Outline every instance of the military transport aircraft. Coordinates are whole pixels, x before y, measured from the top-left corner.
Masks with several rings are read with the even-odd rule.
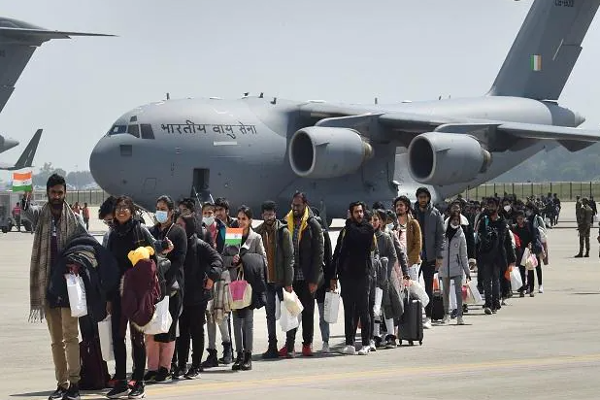
[[[549,146],[560,144],[571,151],[578,151],[600,140],[600,132],[578,129],[585,119],[576,112],[559,105],[558,100],[582,49],[581,44],[600,4],[600,0],[535,0],[489,93],[482,97],[382,105],[349,105],[310,101],[306,102],[246,96],[237,100],[207,99],[165,100],[141,106],[122,115],[96,145],[90,157],[90,169],[97,183],[111,194],[129,194],[143,207],[153,209],[155,198],[164,193],[175,197],[197,195],[201,200],[211,197],[225,196],[236,206],[244,203],[258,210],[262,200],[271,199],[287,205],[295,190],[305,191],[314,207],[326,207],[328,219],[345,217],[348,203],[354,200],[390,202],[398,194],[414,195],[417,186],[429,186],[435,201],[447,198],[500,175]]]
[[[44,42],[54,39],[70,39],[70,36],[111,36],[99,34],[52,31],[24,22],[12,19],[0,17],[0,113],[3,110],[14,90],[17,81],[37,47],[41,46]],[[16,170],[31,166],[43,130],[39,129],[35,134],[15,165],[0,164],[0,170]],[[0,153],[18,145],[18,142],[0,135]]]

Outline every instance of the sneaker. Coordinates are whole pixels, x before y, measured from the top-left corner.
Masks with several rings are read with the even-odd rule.
[[[450,318],[447,314],[445,315],[444,316],[441,322],[443,324],[444,324],[448,323],[450,319]]]
[[[505,299],[502,299],[501,304],[502,306],[506,306],[509,304],[507,304]]]
[[[328,353],[330,352],[330,348],[328,342],[323,342],[322,348],[321,351],[323,353]]]
[[[366,345],[368,346],[362,346],[362,348],[358,351],[358,355],[368,355],[368,354],[370,351],[370,346]]]
[[[145,383],[150,383],[148,384],[155,383],[155,379],[157,375],[157,371],[148,371],[144,376],[143,380],[144,380]]]
[[[155,382],[165,382],[171,380],[172,376],[169,370],[168,369],[164,367],[160,367],[154,379]]]
[[[532,290],[529,294],[530,297],[535,297],[535,295],[533,291]]]
[[[64,397],[65,399],[72,400],[80,400],[80,394],[78,384],[70,384],[69,388],[68,388]]]
[[[356,350],[354,346],[352,345],[348,345],[344,347],[342,351],[342,354],[349,355],[354,355],[356,354]]]
[[[486,307],[485,306],[484,311],[486,315],[491,315],[492,313],[492,311],[490,307]]]
[[[495,314],[493,315],[497,314],[498,309],[497,308],[493,308],[492,310],[492,314]]]
[[[309,357],[313,356],[312,344],[303,344],[302,353],[303,356],[305,357]]]
[[[295,358],[295,349],[293,349],[290,351],[287,346],[286,344],[285,346],[280,349],[278,355],[279,353],[279,357],[286,358]]]
[[[119,399],[129,394],[129,388],[125,380],[119,380],[115,385],[113,389],[108,392],[106,396],[110,399]]]
[[[67,392],[68,391],[60,386],[58,386],[56,390],[48,397],[48,400],[62,400]]]
[[[423,328],[426,329],[431,329],[432,327],[431,319],[430,318],[426,318],[424,323],[423,324]]]
[[[524,298],[525,297],[525,293],[524,292],[520,292],[519,295],[520,298]]]
[[[175,366],[177,367],[172,367],[172,379],[176,379],[176,380],[184,378],[187,373],[188,372],[186,367],[181,367]]]
[[[386,336],[386,340],[385,347],[388,349],[396,348],[397,346],[396,340],[395,336],[390,334]]]
[[[464,325],[464,321],[462,316],[458,316],[457,319],[457,325]]]
[[[377,351],[377,347],[374,340],[371,340],[369,345],[370,351],[374,351],[373,352]]]
[[[145,397],[145,392],[144,383],[142,382],[137,382],[136,384],[128,396],[129,399],[140,399]]]
[[[543,286],[544,285],[540,285],[539,288],[539,292],[540,294],[544,293]]]
[[[458,314],[458,310],[456,309],[454,309],[451,314],[451,319],[455,319],[456,318]]]
[[[200,367],[192,366],[189,370],[184,376],[185,379],[191,380],[196,379],[200,377],[200,373],[202,372],[202,368]]]

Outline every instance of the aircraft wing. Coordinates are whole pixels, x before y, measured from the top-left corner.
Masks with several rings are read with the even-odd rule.
[[[15,85],[22,72],[26,66],[37,47],[41,46],[45,42],[54,39],[68,39],[72,36],[112,36],[100,34],[56,31],[47,30],[21,21],[0,17],[0,112],[1,112],[15,89]]]

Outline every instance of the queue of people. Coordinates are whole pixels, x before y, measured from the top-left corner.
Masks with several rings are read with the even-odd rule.
[[[464,289],[475,270],[485,314],[496,314],[514,292],[533,295],[535,269],[542,294],[542,260],[547,260],[548,250],[543,219],[534,203],[527,203],[523,211],[494,197],[484,200],[483,208],[457,200],[442,212],[432,204],[428,188],[418,188],[414,205],[405,195],[394,199],[391,211],[379,202],[369,209],[361,200],[348,206],[348,218],[333,246],[326,226],[303,192],[293,193],[290,211],[283,217],[274,201],[265,201],[260,209],[263,223],[253,229],[254,210],[242,205],[232,217],[229,202],[223,198],[200,205],[188,198],[175,203],[168,195],[161,196],[156,200],[155,223],[149,227],[141,222],[131,197],[108,198],[100,208],[99,216],[109,228],[101,243],[88,244],[91,237],[74,211],[65,203],[66,185],[63,177],[52,174],[47,183],[48,203],[42,207],[33,206],[26,195],[21,209],[36,225],[31,262],[31,320],[48,320],[58,389],[48,399],[79,399],[85,373],[91,373],[77,343],[78,322],[85,344],[93,347],[98,324],[110,316],[115,367],[106,396],[111,399],[146,397],[145,385],[176,379],[196,379],[204,370],[230,364],[233,371],[250,371],[253,367],[255,310],[266,308],[268,345],[262,359],[313,357],[315,299],[318,305],[322,352],[331,352],[329,327],[324,299],[341,288],[345,337],[342,354],[367,355],[381,348],[395,348],[402,339],[401,323],[408,288],[422,285],[425,314],[422,328],[429,329],[456,319],[457,325],[464,325]],[[286,331],[285,344],[279,345],[276,324],[282,299],[294,296],[301,311],[296,325]],[[65,277],[82,277],[88,304],[87,316],[73,317]],[[129,325],[133,364],[131,377],[127,380],[125,335]],[[158,334],[148,328],[158,318],[170,321]],[[511,286],[511,272],[518,266],[523,284],[518,287]],[[297,329],[303,330],[300,354],[296,352]],[[524,249],[538,261],[533,269]],[[354,341],[360,326],[361,344],[357,349]],[[222,348],[217,348],[217,331],[221,338]],[[157,316],[162,303],[167,307]],[[205,344],[205,325],[209,341]]]

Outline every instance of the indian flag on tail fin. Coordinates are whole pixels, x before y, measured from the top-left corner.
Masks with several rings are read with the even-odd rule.
[[[540,55],[532,55],[531,58],[531,67],[533,71],[538,72],[542,70],[542,56]]]
[[[32,191],[32,172],[33,171],[29,170],[25,172],[14,172],[13,175],[12,191],[15,192],[23,192],[21,191],[27,192]]]
[[[243,228],[227,228],[226,230],[225,241],[225,245],[230,245],[234,246],[237,245],[241,245],[243,234]]]

